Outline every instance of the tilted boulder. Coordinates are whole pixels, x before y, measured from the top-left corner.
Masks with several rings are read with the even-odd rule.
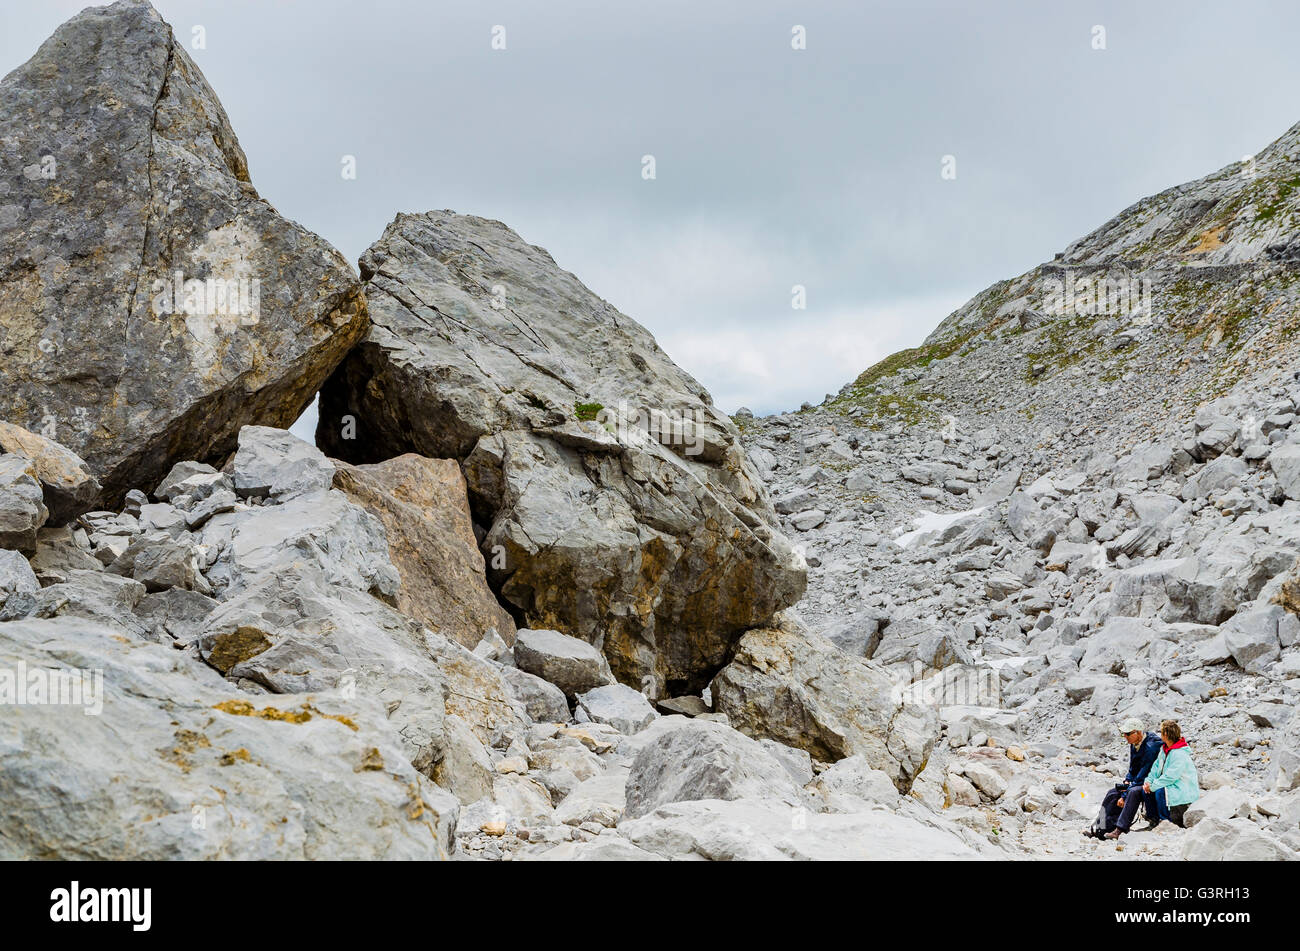
[[[669,694],[699,690],[726,661],[737,637],[803,595],[806,567],[780,532],[765,489],[738,442],[737,430],[700,384],[674,365],[646,330],[597,297],[551,259],[498,222],[446,212],[398,216],[361,260],[373,327],[323,388],[317,441],[329,455],[354,463],[373,463],[407,452],[462,461],[476,518],[488,529],[482,544],[492,585],[529,627],[559,629],[602,647],[618,679],[641,689],[649,677]]]
[[[335,248],[277,213],[252,187],[244,155],[218,98],[168,26],[146,0],[125,1],[84,11],[60,27],[32,58],[0,82],[0,162],[22,173],[9,175],[0,205],[0,417],[58,442],[84,459],[103,487],[103,501],[115,506],[129,489],[154,487],[177,460],[220,462],[233,450],[240,425],[254,422],[287,427],[302,413],[325,378],[366,330],[365,302],[355,273]]]
[[[553,684],[567,695],[572,696],[613,683],[613,678],[607,662],[601,653],[588,643],[553,630],[519,629],[513,652],[515,662],[519,669]]]
[[[939,732],[939,718],[932,708],[902,701],[900,688],[878,664],[845,656],[828,641],[786,621],[781,627],[751,630],[740,641],[733,661],[718,674],[711,686],[715,707],[736,729],[755,737],[766,737],[809,752],[815,759],[830,762],[861,754],[868,765],[887,773],[901,792],[906,792],[925,765]]]

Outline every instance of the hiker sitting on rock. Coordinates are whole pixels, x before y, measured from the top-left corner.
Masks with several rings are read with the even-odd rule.
[[[1129,768],[1124,780],[1107,793],[1102,805],[1103,820],[1087,833],[1099,837],[1116,838],[1130,829],[1139,805],[1146,800],[1142,786],[1161,749],[1161,739],[1154,733],[1146,732],[1140,720],[1130,717],[1121,724],[1120,733],[1130,745]],[[1147,812],[1149,821],[1156,814],[1149,805]]]
[[[1164,744],[1146,779],[1143,789],[1147,796],[1149,814],[1153,809],[1159,821],[1169,820],[1180,827],[1184,826],[1184,815],[1189,805],[1196,801],[1200,795],[1197,771],[1191,756],[1190,747],[1182,737],[1180,728],[1176,721],[1166,720],[1160,725]]]

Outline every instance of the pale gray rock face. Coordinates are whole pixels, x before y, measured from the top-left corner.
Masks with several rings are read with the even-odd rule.
[[[43,528],[38,532],[36,549],[30,560],[32,567],[42,584],[52,584],[67,580],[68,573],[73,570],[98,570],[102,564],[76,541],[76,536],[67,527]]]
[[[6,836],[0,837],[0,857],[7,859],[119,860],[206,859],[434,859],[448,856],[457,806],[453,798],[416,773],[393,740],[382,703],[361,694],[347,700],[336,692],[268,697],[243,694],[182,652],[124,638],[117,628],[69,618],[0,623],[0,668],[62,668],[86,672],[93,689],[79,703],[13,705],[0,720],[0,792],[8,811]],[[94,691],[93,671],[102,671],[101,694]]]
[[[40,584],[28,560],[18,552],[10,550],[0,549],[0,608],[2,608],[11,595],[23,593],[32,594],[40,589]]]
[[[1185,812],[1184,821],[1187,828],[1193,828],[1200,822],[1207,819],[1227,820],[1236,817],[1250,818],[1251,809],[1251,796],[1229,786],[1205,791]]]
[[[714,861],[855,860],[968,860],[981,858],[980,853],[951,832],[928,826],[914,819],[880,810],[841,815],[805,812],[778,800],[748,797],[731,801],[706,800],[675,803],[661,807],[649,814],[620,824],[619,831],[634,846],[665,857],[705,859]]]
[[[545,787],[532,778],[512,775],[496,776],[490,794],[463,808],[460,812],[456,828],[456,837],[461,840],[478,834],[495,823],[505,827],[548,825],[554,820],[553,802]]]
[[[588,642],[548,629],[521,629],[517,632],[514,648],[514,660],[519,669],[553,684],[570,697],[601,686],[612,684],[614,680],[605,657]]]
[[[73,569],[65,581],[49,585],[30,595],[19,593],[11,596],[0,615],[5,620],[28,618],[74,617],[115,625],[143,638],[148,635],[149,628],[135,617],[134,611],[146,594],[145,586],[137,581],[98,570]]]
[[[321,569],[329,583],[371,594],[392,604],[401,581],[390,561],[385,532],[376,518],[350,501],[342,491],[332,490],[290,499],[282,505],[249,508],[218,515],[204,526],[200,535],[201,543],[219,553],[207,575],[218,589],[238,589],[254,577],[301,561]]]
[[[880,627],[881,619],[869,613],[863,613],[855,616],[823,632],[824,636],[838,648],[853,657],[870,657],[881,641]]]
[[[350,462],[374,462],[408,451],[463,460],[476,516],[489,529],[482,544],[493,586],[531,628],[557,628],[602,647],[619,680],[639,687],[650,676],[662,694],[701,689],[724,662],[738,634],[798,599],[805,587],[805,568],[777,527],[765,487],[739,447],[737,430],[698,383],[673,364],[644,329],[595,296],[543,252],[497,222],[445,212],[399,216],[361,260],[374,327],[322,391],[318,440],[327,453]],[[350,439],[344,416],[356,422]]]
[[[626,774],[616,773],[591,777],[577,785],[556,808],[555,817],[557,822],[575,827],[588,822],[594,822],[606,828],[614,828],[622,817],[626,807]]]
[[[1181,856],[1186,861],[1284,861],[1297,859],[1297,853],[1273,836],[1259,829],[1248,819],[1230,819],[1209,817],[1200,822],[1185,835]]]
[[[1285,621],[1287,614],[1280,606],[1269,605],[1258,609],[1242,612],[1232,617],[1222,628],[1225,648],[1239,666],[1252,673],[1260,673],[1280,656],[1279,624]]]
[[[214,492],[224,489],[233,491],[234,487],[233,481],[229,477],[207,464],[190,461],[177,462],[154,490],[153,495],[157,500],[169,503],[175,501],[179,504],[182,498],[192,502],[209,496]]]
[[[630,818],[640,817],[664,805],[694,800],[757,798],[771,798],[788,802],[791,808],[801,805],[804,797],[783,766],[752,739],[721,724],[692,718],[662,732],[638,752],[632,763],[626,786],[626,815]]]
[[[245,426],[238,433],[238,449],[232,461],[234,490],[242,497],[255,496],[269,496],[283,501],[298,495],[330,489],[334,478],[335,467],[320,450],[285,430],[263,426]]]
[[[518,700],[522,703],[529,718],[534,721],[564,722],[568,720],[570,713],[568,703],[564,692],[546,680],[517,668],[508,666],[501,669],[502,675],[513,691]]]
[[[1291,444],[1275,447],[1268,456],[1270,467],[1287,498],[1300,501],[1300,445]]]
[[[592,689],[579,695],[577,699],[578,708],[588,720],[612,726],[627,735],[635,734],[653,722],[658,716],[648,699],[641,693],[623,684],[618,683]]]
[[[299,416],[325,378],[366,330],[365,303],[354,271],[330,245],[277,214],[252,188],[244,155],[221,104],[171,29],[145,0],[88,9],[61,26],[30,60],[0,81],[0,155],[13,174],[0,203],[0,342],[0,418],[59,442],[84,459],[103,486],[103,500],[116,504],[128,489],[154,486],[179,459],[223,462],[245,422],[288,426]]]
[[[294,485],[279,504],[247,506],[213,518],[200,533],[204,547],[216,553],[207,574],[214,579],[221,604],[204,617],[194,643],[205,661],[233,681],[256,684],[277,694],[340,689],[382,699],[407,762],[469,803],[491,791],[484,746],[523,730],[525,712],[496,666],[394,609],[400,579],[389,557],[388,541],[380,521],[336,489],[304,489],[296,477],[282,483],[280,472],[302,473],[298,461],[320,462],[300,441],[246,428],[254,438],[257,477],[245,485]]]
[[[26,457],[13,454],[0,455],[0,548],[8,548],[28,554],[35,552],[38,531],[48,519],[48,510],[44,504],[41,487],[35,476],[34,465]]]
[[[757,629],[744,635],[733,660],[715,679],[711,687],[716,709],[725,714],[735,728],[754,737],[766,737],[809,752],[816,759],[829,762],[862,754],[872,766],[888,773],[901,791],[907,791],[916,775],[923,769],[938,734],[938,715],[930,708],[903,702],[894,681],[879,665],[846,657],[827,641],[791,625],[778,629]]]
[[[1293,749],[1282,749],[1277,751],[1270,766],[1268,774],[1269,788],[1276,792],[1289,792],[1300,788],[1300,753]]]
[[[859,812],[869,810],[871,803],[894,807],[898,800],[898,791],[890,775],[871,766],[864,756],[852,756],[839,761],[817,777],[815,791],[819,802],[825,811],[846,812]]]
[[[803,787],[813,780],[814,772],[811,755],[805,750],[790,747],[767,738],[759,738],[758,743],[775,759],[780,762],[796,785]]]
[[[339,689],[379,697],[390,711],[390,724],[408,761],[419,771],[462,794],[468,785],[450,777],[463,774],[466,762],[482,761],[482,747],[502,736],[522,732],[523,710],[495,666],[411,620],[364,592],[333,582],[316,565],[282,563],[251,577],[205,618],[196,642],[202,658],[230,679],[255,683],[278,694]],[[456,715],[473,729],[446,729],[446,717]]]

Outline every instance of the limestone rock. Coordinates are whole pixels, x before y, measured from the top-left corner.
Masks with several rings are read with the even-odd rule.
[[[1247,819],[1205,818],[1186,834],[1180,856],[1185,860],[1198,861],[1264,861],[1297,860],[1297,853],[1269,834],[1259,829]]]
[[[5,837],[0,837],[0,858],[84,860],[441,858],[450,852],[456,800],[424,779],[408,764],[389,732],[382,704],[361,694],[347,700],[335,692],[259,697],[240,693],[185,653],[124,637],[117,628],[70,618],[0,623],[0,667],[59,668],[102,673],[102,680],[76,704],[8,705],[0,724],[0,793],[10,813]]]
[[[659,716],[643,694],[623,684],[612,684],[592,689],[579,695],[577,699],[578,707],[589,720],[609,725],[628,735],[635,734],[653,722]]]
[[[7,422],[0,422],[0,452],[16,454],[30,459],[33,464],[34,475],[41,484],[45,504],[49,512],[49,524],[57,526],[63,525],[92,508],[101,488],[100,484],[88,470],[85,462],[70,450],[49,439]]]
[[[243,426],[238,433],[238,449],[232,461],[234,490],[242,497],[267,496],[281,500],[326,489],[332,485],[335,467],[320,450],[284,429],[262,426]]]
[[[698,719],[691,719],[663,732],[639,751],[632,763],[626,786],[627,817],[638,818],[666,804],[697,800],[756,798],[774,798],[789,802],[792,806],[802,803],[802,796],[782,765],[753,740],[723,725]]]
[[[504,679],[523,706],[529,718],[534,721],[555,722],[566,722],[570,715],[569,706],[563,691],[542,678],[513,667],[502,667],[501,672]]]
[[[786,745],[807,750],[815,759],[832,762],[860,753],[870,765],[887,773],[903,793],[923,768],[938,735],[938,717],[932,709],[903,702],[891,678],[876,664],[847,657],[826,640],[793,626],[752,630],[742,638],[732,662],[721,671],[711,686],[716,709],[727,715],[732,726],[754,737],[768,737]]]
[[[0,547],[34,554],[39,531],[48,518],[48,511],[44,503],[41,487],[35,476],[35,464],[25,457],[13,454],[0,455]]]
[[[634,846],[665,857],[705,859],[715,861],[760,860],[976,860],[981,854],[953,833],[926,825],[912,818],[878,810],[843,815],[803,812],[781,801],[747,798],[730,801],[703,800],[668,804],[645,816],[621,823],[618,830]]]
[[[614,682],[607,662],[602,654],[588,642],[551,630],[520,629],[517,633],[514,649],[514,658],[519,669],[539,677],[558,687],[569,697]]]
[[[322,391],[318,441],[328,453],[352,463],[372,463],[409,451],[464,462],[475,515],[489,529],[483,543],[492,585],[532,628],[557,628],[602,647],[620,681],[639,687],[651,676],[660,694],[701,689],[724,662],[738,634],[800,598],[806,570],[778,529],[766,490],[739,445],[737,429],[697,382],[674,366],[645,329],[616,311],[501,223],[445,212],[398,216],[361,261],[374,326]],[[342,438],[344,416],[357,421],[356,439]]]
[[[384,523],[390,557],[402,578],[396,601],[399,610],[468,648],[475,648],[489,631],[495,631],[508,645],[514,641],[515,626],[511,617],[497,602],[486,581],[484,560],[475,540],[463,476],[455,460],[435,460],[408,453],[379,464],[354,467],[342,463],[334,474],[333,485]]]
[[[898,791],[890,775],[871,766],[861,755],[844,758],[816,777],[815,792],[826,811],[846,812],[865,811],[871,803],[892,806],[898,802]]]
[[[146,0],[127,0],[83,11],[60,27],[33,57],[0,82],[0,142],[6,166],[29,171],[12,175],[0,200],[0,372],[0,418],[57,441],[85,460],[110,504],[119,501],[128,489],[154,486],[178,459],[223,462],[246,422],[288,426],[301,414],[320,385],[366,329],[365,303],[354,270],[329,244],[279,215],[252,187],[244,155],[218,98],[170,28]]]
[[[11,595],[24,593],[32,594],[40,590],[40,584],[34,571],[26,558],[16,551],[0,549],[0,607],[2,607]]]

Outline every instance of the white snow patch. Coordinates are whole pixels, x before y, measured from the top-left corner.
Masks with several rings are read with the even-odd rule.
[[[933,532],[940,532],[965,519],[983,513],[988,506],[983,506],[973,509],[950,513],[938,513],[922,510],[913,518],[914,530],[897,535],[894,540],[895,544],[906,549],[912,542],[923,535]]]

